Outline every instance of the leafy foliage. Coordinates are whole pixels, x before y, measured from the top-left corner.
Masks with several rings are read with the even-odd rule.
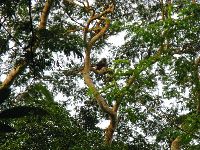
[[[17,106],[19,107],[14,107],[7,110],[5,110],[0,113],[0,117],[1,119],[16,118],[23,117],[29,115],[34,115],[32,114],[42,116],[47,114],[48,113],[44,110],[40,108],[36,108],[27,106]]]

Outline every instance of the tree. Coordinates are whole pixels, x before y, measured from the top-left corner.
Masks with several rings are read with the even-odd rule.
[[[59,104],[55,102],[52,95],[44,84],[40,83],[35,84],[30,86],[24,93],[19,95],[17,105],[21,105],[18,103],[26,103],[30,108],[26,107],[30,112],[31,106],[39,106],[48,111],[48,115],[42,117],[41,112],[37,111],[37,115],[31,115],[28,117],[22,117],[16,120],[9,120],[10,124],[15,127],[16,130],[17,131],[9,134],[1,134],[0,142],[1,144],[1,149],[44,149],[75,149],[83,147],[83,148],[87,145],[91,145],[91,148],[95,148],[100,146],[100,138],[96,142],[96,143],[89,138],[93,137],[101,137],[100,131],[99,133],[97,129],[95,133],[87,134],[86,130],[78,124],[78,120],[71,118],[68,111],[63,107]],[[95,143],[95,146],[92,145]]]
[[[199,3],[194,1],[156,1],[151,2],[145,1],[139,1],[113,0],[101,1],[97,0],[93,2],[85,1],[74,1],[64,0],[63,2],[50,0],[34,3],[30,0],[29,2],[19,1],[12,1],[2,2],[1,43],[1,56],[9,56],[8,67],[6,71],[3,70],[2,73],[9,72],[2,84],[0,90],[8,89],[12,85],[14,89],[18,86],[25,87],[30,83],[40,81],[51,85],[54,93],[61,92],[68,97],[64,103],[67,105],[72,103],[77,106],[78,116],[74,116],[78,121],[81,127],[91,135],[97,131],[104,134],[104,141],[105,147],[113,148],[122,147],[125,149],[141,148],[146,149],[163,148],[180,149],[180,146],[186,149],[199,148],[199,122],[200,102],[199,91],[200,87],[199,83],[199,58],[198,54],[199,50]],[[118,34],[122,31],[126,33],[126,42],[120,47],[111,47],[108,42],[110,36]],[[108,46],[110,54],[108,59],[109,64],[99,70],[95,65],[105,46]],[[95,124],[103,118],[109,119],[110,123],[103,133],[99,128],[95,128]],[[76,85],[80,80],[84,80],[86,86]],[[48,74],[44,74],[44,70],[53,70]],[[12,70],[10,63],[16,61]],[[55,54],[61,56],[55,61]],[[172,105],[165,105],[168,101],[172,102]],[[78,63],[71,58],[73,54]],[[68,59],[62,63],[62,59]],[[84,146],[84,142],[78,146]],[[65,68],[60,71],[61,66]]]

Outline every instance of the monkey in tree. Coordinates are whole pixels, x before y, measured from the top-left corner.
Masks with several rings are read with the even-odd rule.
[[[99,70],[99,72],[102,68],[107,67],[108,67],[107,60],[106,58],[102,58],[96,65],[96,70]]]
[[[98,81],[102,79],[105,80],[105,79],[107,75],[106,75],[108,72],[107,68],[108,66],[107,59],[106,58],[102,58],[96,65],[96,68],[95,68],[97,72],[96,77],[96,78]]]

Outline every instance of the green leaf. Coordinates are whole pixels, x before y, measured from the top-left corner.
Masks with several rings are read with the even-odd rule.
[[[54,101],[53,95],[52,94],[48,89],[48,88],[41,83],[37,83],[39,84],[34,85],[35,90],[36,90],[45,96],[45,99],[49,101]]]

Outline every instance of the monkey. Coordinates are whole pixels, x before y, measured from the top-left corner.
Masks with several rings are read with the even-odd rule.
[[[96,65],[96,70],[100,70],[105,67],[108,67],[107,60],[106,58],[102,58]]]
[[[106,58],[102,58],[96,65],[96,69],[95,67],[96,71],[98,71],[98,74],[97,72],[96,76],[97,81],[99,81],[104,77],[105,77],[104,73],[101,72],[101,70],[107,68],[108,67],[107,60]]]

